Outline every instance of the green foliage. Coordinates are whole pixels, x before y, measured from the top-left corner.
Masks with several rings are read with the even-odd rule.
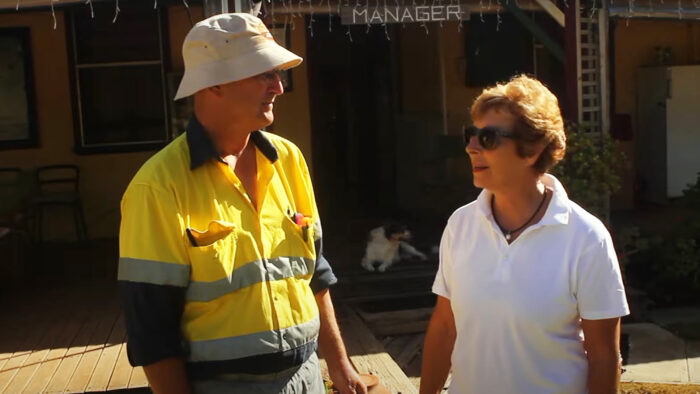
[[[657,276],[661,283],[666,283],[666,291],[670,287],[681,292],[692,297],[686,301],[700,301],[698,294],[700,290],[700,172],[695,184],[690,186],[683,192],[683,196],[674,202],[680,209],[680,213],[674,218],[675,224],[669,238],[654,249],[655,258],[651,260],[652,270]]]
[[[624,160],[624,155],[609,135],[601,137],[590,133],[584,133],[576,124],[569,124],[566,131],[567,137],[567,151],[563,160],[549,171],[560,180],[566,189],[570,199],[576,202],[588,211],[602,219],[607,218],[608,197],[620,188],[620,178],[617,171]]]
[[[697,182],[684,190],[683,196],[676,200],[667,209],[669,213],[666,218],[669,222],[670,231],[663,235],[641,235],[637,227],[630,227],[616,232],[616,249],[622,252],[619,257],[623,268],[635,273],[634,285],[645,290],[657,305],[697,305],[700,301],[700,173]]]

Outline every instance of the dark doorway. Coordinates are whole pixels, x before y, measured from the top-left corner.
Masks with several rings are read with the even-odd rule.
[[[339,17],[314,16],[313,37],[309,29],[307,35],[313,156],[313,171],[317,200],[324,227],[324,236],[347,236],[364,238],[368,226],[392,215],[397,207],[396,177],[396,119],[398,100],[398,75],[396,63],[396,35],[393,27],[374,26],[367,32],[367,26],[341,26]]]

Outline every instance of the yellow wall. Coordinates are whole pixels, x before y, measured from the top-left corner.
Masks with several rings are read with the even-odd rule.
[[[0,150],[0,166],[13,166],[29,169],[39,166],[60,163],[78,164],[81,171],[80,189],[83,198],[89,236],[93,238],[110,237],[117,235],[119,219],[119,200],[131,177],[152,152],[96,155],[77,155],[73,153],[74,139],[73,113],[66,50],[65,18],[63,12],[56,12],[57,27],[54,31],[50,12],[24,12],[0,14],[0,27],[30,27],[37,112],[37,120],[40,144],[38,149]],[[48,218],[44,227],[45,239],[71,239],[75,235],[68,209],[57,208],[45,211]]]
[[[309,88],[307,72],[308,61],[306,51],[306,30],[304,26],[303,17],[295,17],[295,29],[290,31],[291,35],[290,43],[292,52],[304,58],[304,62],[292,70],[292,90],[276,98],[275,105],[275,121],[270,130],[275,133],[291,140],[300,148],[304,155],[310,170],[313,168],[312,164],[311,125],[309,103]]]
[[[636,126],[635,112],[636,102],[636,71],[638,67],[656,65],[655,47],[670,47],[673,54],[673,65],[687,65],[700,63],[700,22],[693,21],[655,20],[634,19],[629,22],[622,20],[616,22],[615,37],[615,109],[617,113],[632,113],[633,125]]]
[[[458,23],[446,23],[441,31],[441,43],[443,48],[444,58],[444,65],[446,81],[446,96],[449,134],[457,134],[461,133],[463,125],[470,125],[471,119],[469,113],[469,109],[473,101],[481,92],[482,88],[466,87],[466,73],[468,70],[468,65],[466,65],[465,49],[465,36],[464,27],[458,29]]]
[[[613,113],[624,114],[630,114],[633,133],[637,130],[636,93],[636,70],[640,67],[657,65],[655,47],[670,47],[673,55],[673,65],[679,65],[700,64],[700,22],[693,21],[632,19],[615,21],[616,25],[614,39],[615,50],[614,57],[615,67],[614,71],[615,99]],[[634,207],[634,180],[635,176],[634,159],[635,155],[634,146],[634,141],[620,141],[618,145],[628,158],[627,166],[622,170],[622,189],[614,195],[611,201],[611,208],[629,209]]]

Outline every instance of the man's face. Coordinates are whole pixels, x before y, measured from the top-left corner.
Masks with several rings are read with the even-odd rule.
[[[221,85],[221,97],[224,101],[225,107],[235,121],[245,125],[250,131],[262,128],[271,124],[274,120],[273,109],[275,97],[283,93],[283,89],[281,81],[277,71],[272,70],[261,74],[241,80]]]

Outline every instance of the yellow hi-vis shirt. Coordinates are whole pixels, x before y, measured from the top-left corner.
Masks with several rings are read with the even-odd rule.
[[[186,134],[179,137],[145,163],[130,183],[122,199],[122,221],[120,231],[119,280],[128,285],[126,311],[130,358],[134,364],[147,364],[179,353],[175,350],[153,349],[152,341],[173,344],[178,330],[184,344],[182,353],[189,363],[206,363],[245,359],[255,360],[254,356],[287,353],[313,344],[313,352],[319,329],[319,314],[310,282],[315,272],[317,259],[315,242],[320,236],[320,222],[307,166],[299,149],[289,141],[265,132],[254,132],[251,139],[255,144],[258,176],[255,206],[250,200],[241,182],[230,167],[216,156],[206,160],[191,151],[195,143],[213,147],[194,117]],[[151,313],[158,315],[159,304],[148,300],[172,299],[158,291],[162,289],[182,289],[184,298],[177,330],[167,328],[161,333],[158,326],[177,319],[172,312],[162,313],[154,324]],[[216,369],[222,373],[241,372],[241,365]],[[295,363],[303,362],[306,357],[297,355]],[[129,310],[134,302],[142,305]]]

